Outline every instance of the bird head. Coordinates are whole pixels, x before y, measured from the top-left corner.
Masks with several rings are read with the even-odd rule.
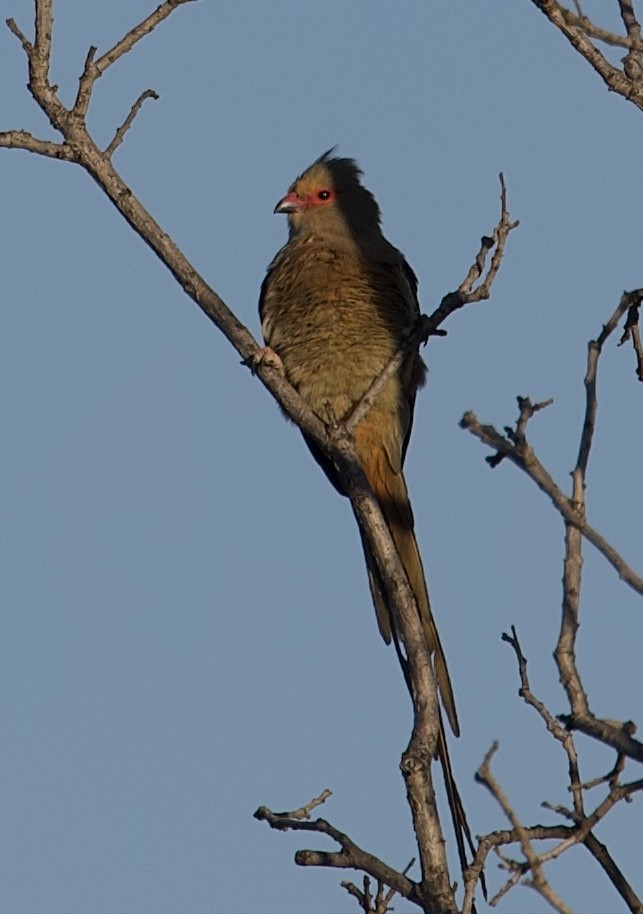
[[[348,158],[334,157],[332,149],[325,153],[303,172],[291,185],[287,193],[276,206],[274,212],[287,214],[291,237],[304,234],[350,234],[354,237],[362,235],[380,232],[380,211],[374,197],[361,183],[360,178],[362,173],[355,161]]]

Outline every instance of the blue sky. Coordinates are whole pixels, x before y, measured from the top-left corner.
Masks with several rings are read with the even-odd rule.
[[[352,516],[258,382],[86,175],[71,166],[4,149],[1,158],[3,301],[0,340],[2,467],[0,485],[2,806],[0,900],[11,914],[200,914],[213,911],[353,911],[356,903],[338,886],[345,873],[297,869],[291,860],[297,847],[327,847],[323,840],[274,833],[251,817],[257,805],[295,809],[328,786],[334,793],[322,813],[369,850],[402,869],[415,853],[398,761],[409,735],[410,710],[395,655],[379,640]],[[406,472],[432,597],[456,692],[463,736],[451,744],[454,764],[474,834],[505,826],[502,814],[472,776],[494,738],[502,744],[493,768],[525,823],[557,821],[539,803],[567,803],[565,757],[519,698],[515,660],[499,635],[516,624],[536,692],[556,714],[567,709],[552,660],[561,602],[563,524],[533,485],[508,463],[491,472],[482,446],[457,427],[465,409],[500,427],[515,421],[517,394],[556,401],[530,425],[532,444],[563,487],[579,446],[587,340],[597,335],[624,290],[640,286],[643,224],[638,158],[643,132],[642,114],[607,89],[527,0],[259,2],[202,0],[179,10],[97,83],[89,123],[104,144],[143,88],[156,89],[114,159],[127,183],[240,318],[258,335],[257,296],[265,268],[287,233],[272,209],[296,174],[332,144],[359,161],[382,209],[386,234],[406,255],[419,276],[422,308],[429,311],[460,282],[499,212],[498,171],[506,173],[510,210],[522,225],[513,235],[491,299],[456,315],[426,351],[431,377],[418,402]],[[643,526],[638,504],[641,393],[631,353],[611,339],[600,365],[599,424],[588,479],[589,520],[641,571]],[[586,546],[578,657],[593,710],[612,719],[640,717],[641,604],[593,550]],[[69,103],[89,45],[105,50],[154,7],[147,0],[57,0],[52,77]],[[25,89],[26,65],[18,41],[0,30],[0,128],[51,134]],[[546,870],[554,887],[577,912],[620,910],[621,903],[586,853],[576,849]],[[618,808],[596,831],[640,893],[643,831],[637,802]],[[609,770],[614,756],[579,737],[583,778]],[[530,889],[517,889],[502,903],[505,910],[530,914],[545,908]],[[33,12],[29,0],[8,0],[3,9],[29,33]],[[491,859],[488,881],[493,892],[503,881]]]

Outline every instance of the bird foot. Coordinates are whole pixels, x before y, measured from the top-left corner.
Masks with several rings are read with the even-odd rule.
[[[246,360],[246,364],[250,367],[253,374],[259,366],[263,366],[274,369],[284,375],[285,370],[281,359],[276,352],[266,345],[258,349],[250,358]]]

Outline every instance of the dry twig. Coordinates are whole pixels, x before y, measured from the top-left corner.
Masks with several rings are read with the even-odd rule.
[[[603,80],[610,90],[617,93],[643,110],[643,70],[639,62],[640,46],[640,30],[637,30],[631,0],[618,0],[626,26],[628,34],[626,46],[615,36],[594,26],[582,13],[575,16],[557,0],[532,0],[532,2],[564,36],[578,53],[584,58]],[[592,37],[610,44],[618,44],[629,48],[621,69],[612,65],[592,41]],[[626,12],[626,7],[631,11],[631,18]]]
[[[339,868],[348,868],[363,872],[407,899],[421,906],[421,886],[406,876],[408,867],[402,872],[396,871],[378,858],[361,849],[345,834],[325,820],[303,821],[299,818],[293,818],[289,813],[274,813],[263,805],[254,813],[254,817],[260,821],[267,821],[271,828],[281,830],[307,831],[327,835],[340,845],[341,850],[337,852],[328,852],[309,850],[299,850],[295,856],[295,862],[301,866],[317,866]]]
[[[379,880],[377,884],[377,891],[374,899],[372,895],[370,885],[370,880],[368,876],[364,876],[363,881],[363,890],[358,889],[355,884],[347,880],[343,880],[341,884],[351,896],[356,898],[365,914],[385,914],[394,909],[389,905],[397,893],[392,889],[385,890],[386,886]],[[413,858],[403,871],[403,875],[406,875],[416,861]]]
[[[505,887],[505,891],[517,884],[518,879],[527,873],[531,872],[531,878],[525,883],[532,887],[556,910],[563,914],[572,914],[571,910],[559,897],[546,880],[542,867],[542,860],[534,850],[529,829],[525,828],[507,797],[495,778],[491,770],[491,761],[498,748],[498,744],[494,743],[484,759],[476,775],[476,780],[484,785],[494,797],[511,823],[520,843],[526,863],[513,866],[514,871]],[[490,903],[494,904],[495,899]]]
[[[643,595],[643,579],[624,561],[620,555],[575,509],[573,504],[556,484],[526,441],[509,427],[505,428],[506,436],[499,433],[493,426],[481,424],[473,412],[469,410],[461,419],[460,426],[497,452],[487,459],[491,466],[497,466],[503,459],[507,459],[523,470],[550,499],[563,518],[580,531],[584,537],[596,547],[612,565],[618,573],[620,578],[630,585],[637,593]],[[534,411],[547,404],[534,404],[529,408]],[[522,409],[529,398],[518,398]]]

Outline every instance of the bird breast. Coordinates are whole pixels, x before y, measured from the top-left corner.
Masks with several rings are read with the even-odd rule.
[[[402,292],[388,277],[389,270],[378,270],[376,265],[366,264],[358,254],[329,248],[292,252],[287,245],[277,257],[271,270],[263,308],[263,330],[268,343],[280,356],[288,378],[321,417],[331,421],[344,419],[397,350],[410,323],[409,309]],[[393,378],[378,400],[378,407],[397,411],[400,381]]]

